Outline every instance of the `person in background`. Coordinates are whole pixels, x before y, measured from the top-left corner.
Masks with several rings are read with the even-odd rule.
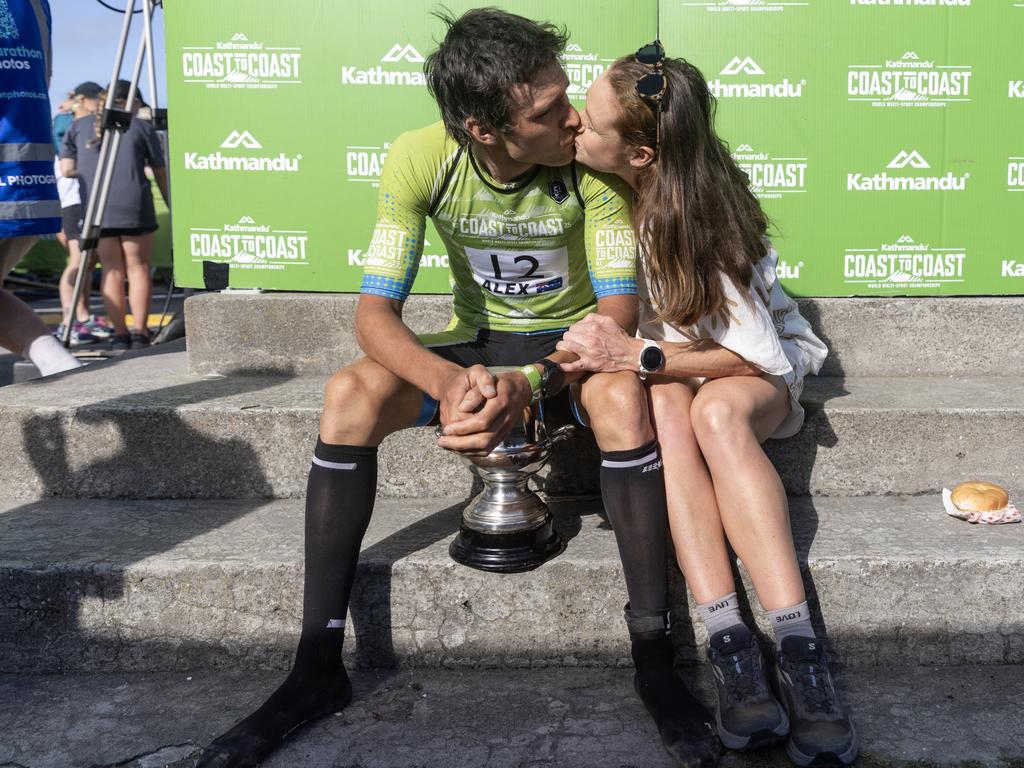
[[[60,206],[53,170],[54,149],[52,140],[48,89],[52,64],[50,27],[51,17],[47,0],[28,0],[0,6],[0,46],[14,52],[8,56],[19,64],[4,72],[0,88],[0,174],[6,182],[0,187],[0,282],[7,275],[43,234],[56,233],[60,228]],[[10,292],[0,289],[0,345],[29,359],[44,376],[80,367],[80,363],[53,337],[33,310]]]
[[[103,271],[102,291],[107,314],[114,328],[111,349],[117,351],[147,347],[150,341],[147,325],[152,287],[150,268],[157,224],[150,182],[145,169],[150,167],[165,202],[169,205],[166,167],[158,136],[151,123],[133,117],[128,130],[122,135],[101,225],[97,250]],[[102,137],[102,109],[97,114],[87,115],[73,122],[66,135],[61,153],[61,170],[65,176],[77,176],[80,182],[83,205],[88,209],[88,197],[94,190]],[[119,79],[113,86],[113,104],[122,110],[126,106],[130,83]],[[133,329],[127,328],[124,283],[128,280],[128,300],[133,316]],[[131,112],[135,112],[142,103],[140,96],[133,102]],[[104,103],[107,93],[102,92],[99,100]]]
[[[647,382],[653,420],[662,451],[670,527],[679,563],[710,637],[708,657],[715,675],[718,697],[717,730],[726,747],[745,750],[785,738],[788,757],[799,766],[848,765],[858,756],[856,728],[836,693],[824,640],[813,627],[792,536],[785,488],[760,443],[797,434],[805,416],[799,401],[805,375],[818,372],[828,352],[777,280],[778,255],[767,236],[768,219],[714,126],[715,101],[701,72],[683,59],[668,59],[658,41],[618,60],[590,87],[577,144],[577,159],[593,168],[620,176],[634,189],[634,220],[644,267],[639,270],[640,317],[638,338],[628,336],[608,318],[592,313],[568,329],[557,349],[578,354],[581,360],[562,366],[568,372],[638,372]],[[728,544],[745,566],[774,633],[774,691],[769,683],[759,641],[740,615]]]
[[[68,253],[68,262],[61,276],[59,286],[62,314],[62,321],[55,334],[61,340],[70,314],[70,305],[82,255],[80,247],[84,215],[79,180],[74,177],[64,177],[60,171],[60,158],[55,161],[55,172],[61,204],[62,230],[57,237]],[[94,82],[88,81],[79,85],[71,92],[53,121],[53,133],[58,153],[62,146],[64,137],[74,120],[96,113],[100,105],[99,98],[103,88]],[[85,345],[109,338],[112,334],[110,326],[102,319],[90,314],[88,303],[91,281],[87,280],[76,310],[70,341],[72,346]],[[95,254],[86,270],[90,275],[97,259]]]

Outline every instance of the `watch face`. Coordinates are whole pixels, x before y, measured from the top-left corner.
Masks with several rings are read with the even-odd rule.
[[[660,369],[664,363],[664,353],[658,346],[648,346],[643,351],[641,355],[641,364],[644,369],[648,371],[655,371]]]

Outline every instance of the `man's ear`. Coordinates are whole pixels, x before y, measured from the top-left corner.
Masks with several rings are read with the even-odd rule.
[[[631,147],[629,151],[629,162],[632,167],[639,170],[647,167],[654,161],[655,153],[653,149],[645,146],[639,147]]]
[[[484,145],[493,145],[498,143],[498,133],[493,127],[487,126],[483,126],[476,118],[470,117],[465,120],[464,125],[466,129],[475,141]]]

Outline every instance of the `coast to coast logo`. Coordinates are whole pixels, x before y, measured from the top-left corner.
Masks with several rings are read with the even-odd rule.
[[[218,151],[205,154],[194,152],[184,152],[184,169],[202,171],[285,172],[298,172],[302,157],[301,153],[290,157],[283,152],[273,155],[257,150],[264,150],[263,144],[248,130],[232,130],[220,144]],[[227,154],[219,150],[228,150]]]
[[[301,48],[292,46],[271,46],[260,40],[250,40],[246,34],[238,32],[229,40],[215,42],[211,45],[183,46],[181,57],[183,82],[194,84],[201,84],[210,89],[276,89],[283,85],[301,84]]]
[[[900,150],[887,165],[885,171],[877,172],[860,172],[847,174],[847,191],[858,192],[903,191],[964,191],[970,176],[969,171],[958,177],[951,170],[942,175],[936,175],[928,161],[916,150]],[[903,171],[897,174],[888,171]]]
[[[370,86],[426,86],[426,81],[422,66],[426,59],[414,46],[406,42],[396,42],[383,52],[378,62],[374,66],[360,68],[354,65],[343,65],[341,71],[341,85]]]
[[[370,184],[371,188],[378,188],[385,160],[391,145],[391,142],[384,142],[379,146],[367,146],[355,145],[346,147],[346,169],[347,181],[353,183],[365,183]]]
[[[707,0],[703,2],[693,2],[684,0],[681,4],[684,8],[702,9],[712,13],[730,13],[761,12],[778,13],[795,8],[808,7],[810,3],[806,1],[756,0]]]
[[[614,61],[614,57],[604,57],[596,53],[585,50],[579,43],[569,42],[561,55],[563,67],[570,82],[568,92],[570,99],[581,101],[585,99],[587,91],[592,84],[610,65]]]
[[[258,222],[248,215],[243,215],[238,221],[211,228],[194,227],[189,229],[189,254],[193,262],[211,261],[230,264],[233,269],[256,269],[278,271],[291,267],[308,264],[307,257],[308,232],[304,230],[282,230]]]
[[[807,80],[791,81],[788,77],[781,80],[770,79],[760,64],[750,57],[734,56],[721,70],[718,77],[708,83],[709,89],[716,98],[801,98]],[[739,82],[732,80],[723,80],[722,77],[731,78],[740,78]]]
[[[848,102],[868,102],[874,107],[944,107],[953,102],[971,102],[970,88],[973,71],[970,65],[937,64],[934,60],[919,56],[916,51],[907,51],[898,58],[887,60],[879,64],[857,64],[848,66],[847,83]]]
[[[751,191],[760,199],[779,199],[788,194],[805,193],[806,174],[808,165],[807,157],[779,157],[763,151],[758,151],[748,144],[740,144],[732,154],[739,167],[748,174]]]
[[[895,243],[886,243],[870,248],[849,248],[844,251],[844,283],[871,289],[913,290],[932,289],[947,284],[964,282],[964,268],[967,256],[966,248],[936,248],[927,243],[918,243],[909,235],[902,235]]]
[[[1007,172],[1007,191],[1012,192],[1024,192],[1024,156],[1010,156],[1008,159]]]

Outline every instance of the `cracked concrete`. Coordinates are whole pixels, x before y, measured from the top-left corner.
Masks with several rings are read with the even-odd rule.
[[[302,502],[86,501],[48,500],[25,505],[0,504],[0,649],[8,672],[31,671],[281,668],[289,665],[300,620],[302,568]],[[594,501],[554,503],[557,525],[570,540],[564,554],[533,572],[515,575],[486,574],[455,565],[446,550],[456,531],[462,503],[451,500],[380,501],[366,537],[351,608],[348,653],[363,666],[488,667],[618,666],[629,662],[621,615],[625,592],[614,539]],[[793,499],[795,539],[811,601],[839,656],[848,664],[870,664],[880,657],[913,664],[1024,663],[1024,606],[1020,601],[1024,526],[975,527],[944,515],[937,498]],[[678,570],[670,570],[677,647],[684,662],[696,660],[706,639],[700,622],[678,620],[690,611]],[[751,585],[745,581],[753,615],[761,615]]]
[[[357,672],[354,676],[356,696],[346,711],[300,730],[263,766],[274,768],[520,768],[539,766],[584,768],[670,768],[672,763],[659,746],[656,730],[632,691],[630,669],[562,669],[549,670]],[[116,675],[0,676],[0,764],[31,768],[191,768],[202,746],[257,706],[274,687],[281,674],[200,672]],[[954,667],[846,670],[838,678],[863,740],[862,768],[917,766],[1007,767],[1024,765],[1024,719],[1017,701],[1024,682],[1024,667]],[[788,764],[780,747],[747,756],[730,755],[721,763],[727,768],[773,768]],[[683,671],[710,702],[710,681],[704,668]]]

